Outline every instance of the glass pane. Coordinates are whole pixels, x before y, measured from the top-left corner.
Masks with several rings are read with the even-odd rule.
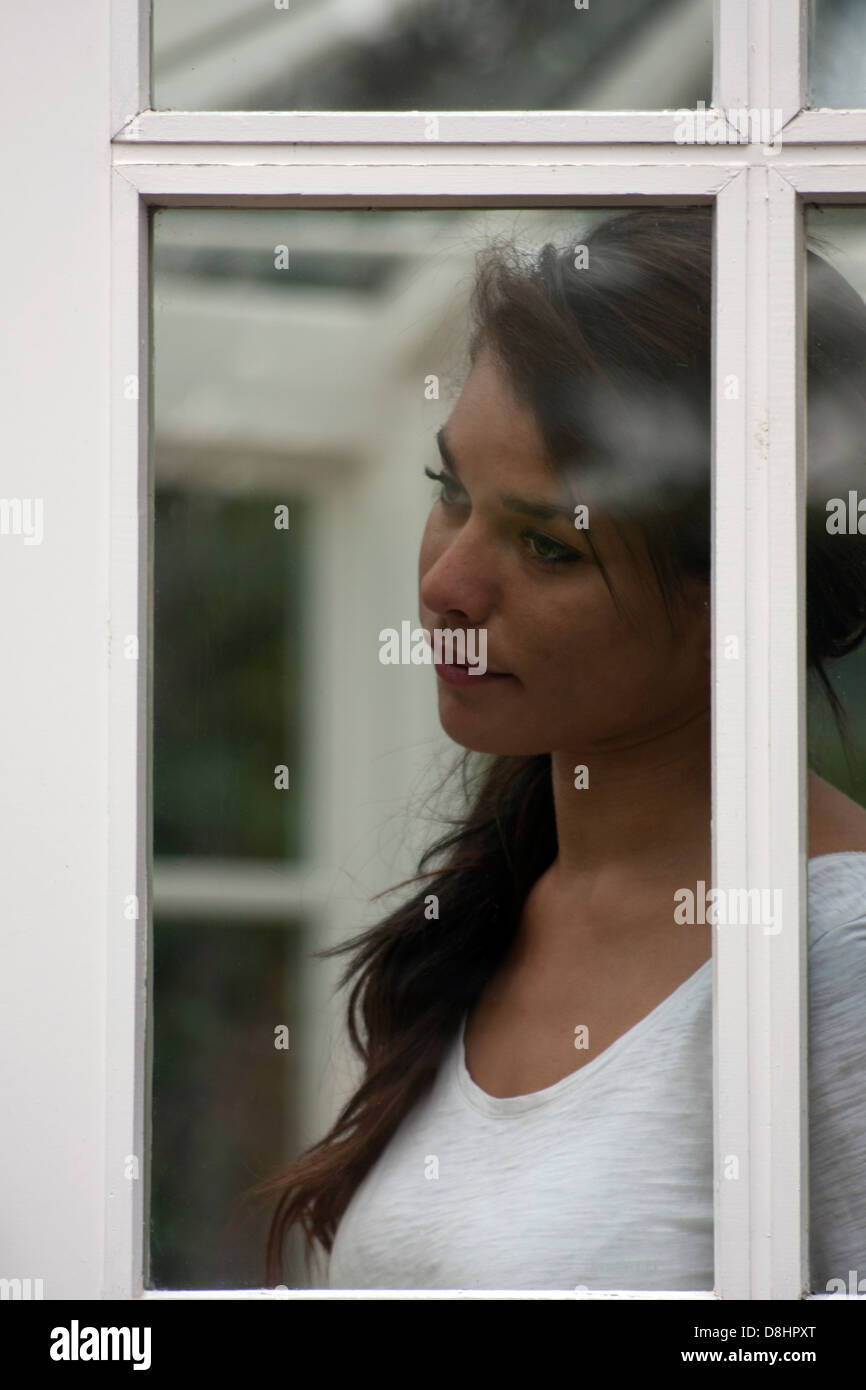
[[[812,107],[866,108],[866,11],[861,0],[811,0],[809,35],[809,89],[808,104]]]
[[[154,698],[155,710],[154,843],[158,856],[210,856],[234,858],[297,859],[304,836],[299,808],[305,793],[300,678],[302,648],[304,500],[278,492],[233,495],[178,482],[157,488],[155,524],[155,605]],[[261,795],[275,777],[274,750],[295,782],[295,796]],[[292,538],[273,524],[283,506]]]
[[[245,920],[216,921],[158,915],[154,930],[153,1096],[150,1183],[150,1288],[184,1289],[261,1287],[263,1279],[264,1214],[245,1209],[241,1203],[253,1175],[266,1173],[300,1144],[303,1063],[296,1040],[303,1002],[299,993],[303,930],[298,922],[258,924]],[[303,1273],[294,1250],[298,1278]]]
[[[710,413],[712,210],[700,209],[162,210],[155,219],[155,691],[154,1278],[165,1283],[255,1281],[252,1249],[199,1240],[201,1224],[221,1229],[245,1167],[252,1210],[269,1212],[269,1282],[290,1287],[709,1290],[713,1283],[712,1020],[710,822]],[[280,989],[297,1030],[297,1063],[280,1108],[274,1059],[227,1065],[211,1097],[207,1038],[248,1058],[273,1035]],[[277,791],[273,767],[298,757],[304,776]],[[273,506],[291,502],[291,528],[274,543]],[[360,987],[352,1015],[363,1056],[351,1050],[349,984]],[[274,1107],[283,1115],[283,1151],[273,1162]],[[204,1143],[187,1121],[205,1103]]]
[[[866,620],[866,213],[863,209],[809,209],[808,378],[807,656],[809,671],[809,1067],[811,1206],[811,1288],[820,1294],[866,1293],[866,1053],[863,1030],[863,1004],[866,992]]]
[[[245,0],[154,0],[152,28],[153,106],[158,109],[211,110],[410,111],[573,109],[648,109],[694,107],[698,101],[711,102],[712,60],[712,0],[604,0],[387,0],[366,7],[329,0],[278,0],[265,4]]]

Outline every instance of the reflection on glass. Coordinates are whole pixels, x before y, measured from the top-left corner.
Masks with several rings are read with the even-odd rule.
[[[287,1151],[298,1147],[303,1065],[294,1036],[302,1007],[298,992],[303,930],[298,922],[255,923],[248,921],[162,917],[155,930],[154,983],[155,1009],[149,1235],[149,1287],[175,1289],[260,1287],[263,1220],[241,1204],[252,1174],[265,1172]]]
[[[811,1287],[815,1293],[866,1293],[866,1070],[863,1045],[863,1001],[866,994],[866,572],[866,217],[862,209],[811,209],[807,226],[813,247],[808,266],[808,409],[807,650],[811,681],[809,713],[809,1039]]]
[[[816,107],[858,108],[866,106],[866,9],[860,0],[811,0],[809,35],[809,106]]]
[[[395,676],[379,662],[378,630],[411,612],[410,588],[428,496],[421,474],[442,409],[429,373],[449,392],[449,346],[462,324],[461,281],[471,273],[474,250],[492,232],[520,222],[529,241],[574,215],[453,212],[183,211],[162,211],[154,218],[153,809],[152,1108],[150,1278],[160,1288],[261,1284],[267,1215],[238,1204],[248,1186],[304,1149],[332,1120],[352,1073],[339,1006],[328,997],[338,971],[312,955],[367,921],[374,895],[411,874],[423,823],[406,824],[406,797],[433,785],[442,746],[429,670],[417,667]],[[307,1278],[297,1238],[287,1243],[282,1279],[301,1286]],[[285,1022],[294,1042],[290,1054],[279,1048],[275,1030]]]
[[[358,453],[350,501],[351,554],[319,619],[341,633],[341,698],[352,726],[339,800],[370,807],[381,885],[399,885],[396,904],[362,903],[353,932],[344,917],[325,961],[350,970],[340,1014],[356,1045],[357,1073],[292,1165],[256,1191],[272,1200],[269,1280],[288,1282],[280,1251],[284,1237],[308,1236],[310,1279],[334,1288],[710,1290],[713,1284],[713,1180],[710,787],[710,414],[712,211],[705,207],[615,212],[502,213],[478,218],[381,213],[358,231],[338,214],[297,214],[282,241],[302,240],[312,215],[328,237],[402,261],[379,283],[350,379],[342,377],[334,311],[332,346],[317,359]],[[431,743],[455,771],[443,806],[430,813]],[[403,866],[412,836],[413,863],[400,877],[382,857],[396,828]],[[422,753],[416,777],[404,754],[412,747]]]
[[[426,111],[556,109],[655,109],[710,104],[712,69],[712,0],[610,0],[603,3],[551,0],[385,0],[367,7],[343,0],[293,0],[265,5],[249,0],[153,0],[153,107],[192,110]]]
[[[278,858],[297,859],[302,836],[299,800],[304,791],[300,721],[300,689],[302,588],[300,571],[305,523],[303,503],[282,493],[231,496],[208,490],[170,486],[157,489],[154,528],[156,553],[154,683],[155,724],[154,845],[156,855]],[[262,798],[261,785],[273,775],[273,752],[281,748],[289,782],[294,777],[299,796]],[[286,530],[274,527],[285,516]]]

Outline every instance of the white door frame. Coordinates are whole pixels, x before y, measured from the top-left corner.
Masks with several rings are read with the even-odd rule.
[[[6,495],[44,500],[43,544],[0,536],[7,594],[14,584],[19,607],[7,607],[7,648],[15,656],[6,683],[6,835],[6,997],[0,1015],[7,1101],[16,1145],[3,1146],[3,1191],[15,1195],[4,1259],[7,1276],[42,1277],[47,1298],[239,1297],[207,1291],[159,1293],[142,1289],[143,1184],[128,1161],[143,1154],[149,833],[147,784],[149,708],[148,650],[149,206],[442,206],[712,202],[716,209],[714,439],[713,873],[716,884],[782,888],[786,928],[775,937],[730,927],[713,934],[716,1289],[678,1295],[698,1299],[798,1299],[807,1295],[808,1211],[804,977],[806,928],[805,617],[801,523],[804,495],[803,205],[808,201],[866,203],[866,111],[804,111],[806,0],[719,0],[716,18],[714,109],[783,113],[782,149],[768,155],[760,142],[682,144],[678,113],[200,113],[148,111],[147,0],[48,1],[3,19],[9,81],[3,96],[18,131],[7,159],[6,286],[20,373],[7,404]],[[671,1298],[670,1294],[612,1291],[583,1297]],[[741,1180],[721,1177],[727,1155],[739,1157]],[[341,1298],[351,1292],[292,1291],[288,1297]],[[729,636],[739,638],[739,661],[722,656]]]

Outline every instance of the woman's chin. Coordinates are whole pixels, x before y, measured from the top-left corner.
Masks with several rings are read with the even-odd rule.
[[[483,720],[457,716],[450,711],[446,714],[440,710],[440,722],[444,732],[456,743],[470,751],[486,754],[505,756],[528,756],[550,752],[550,747],[546,742],[531,739],[512,730],[499,730]]]

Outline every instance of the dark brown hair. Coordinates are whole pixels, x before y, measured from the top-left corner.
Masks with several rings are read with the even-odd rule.
[[[532,408],[554,470],[601,498],[607,514],[646,549],[673,621],[683,579],[710,580],[712,209],[703,207],[635,210],[605,219],[575,245],[522,253],[513,242],[495,242],[479,253],[471,309],[470,362],[486,347],[494,353],[516,397]],[[412,1107],[428,1091],[464,1012],[471,1008],[510,947],[529,889],[556,857],[556,837],[549,755],[484,757],[466,753],[460,760],[468,812],[422,856],[410,898],[373,928],[319,956],[353,952],[340,986],[352,984],[347,1006],[348,1036],[364,1067],[363,1080],[325,1136],[278,1175],[255,1187],[250,1195],[276,1196],[266,1254],[267,1282],[280,1283],[283,1244],[292,1227],[301,1227],[308,1256],[317,1244],[330,1251],[338,1223],[354,1193]],[[808,252],[808,369],[810,494],[807,515],[808,666],[823,685],[836,716],[842,715],[824,663],[853,649],[866,633],[865,538],[827,535],[825,501],[855,477],[864,482],[866,310],[858,295],[826,261]],[[439,919],[429,921],[423,908],[428,894],[439,897]]]

